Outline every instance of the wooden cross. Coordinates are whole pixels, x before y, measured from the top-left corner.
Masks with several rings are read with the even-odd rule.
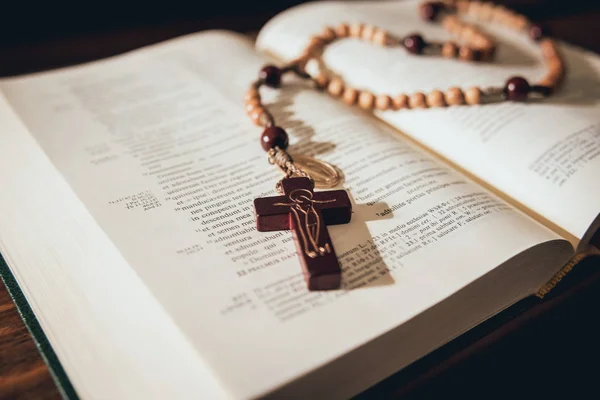
[[[339,190],[320,192],[313,192],[313,186],[309,178],[301,177],[299,178],[286,178],[282,180],[283,196],[259,198],[254,200],[257,227],[258,231],[292,230],[297,251],[309,290],[326,290],[339,288],[341,281],[341,269],[327,230],[327,225],[344,224],[350,222],[352,211],[352,206],[346,190]]]

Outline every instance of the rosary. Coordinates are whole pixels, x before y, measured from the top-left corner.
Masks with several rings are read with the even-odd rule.
[[[260,71],[259,78],[251,86],[244,98],[247,112],[255,124],[264,128],[260,141],[270,163],[279,166],[285,177],[277,183],[276,189],[281,195],[276,197],[256,198],[254,202],[257,231],[291,230],[306,282],[309,290],[327,290],[340,288],[341,282],[341,270],[326,225],[349,223],[352,213],[352,205],[346,190],[314,192],[314,188],[332,188],[342,180],[336,168],[325,162],[302,156],[291,157],[286,151],[289,141],[285,130],[275,125],[273,117],[262,104],[259,89],[264,85],[274,88],[280,87],[282,76],[288,72],[304,79],[311,80],[318,89],[326,91],[333,97],[341,97],[345,104],[367,110],[395,110],[481,104],[502,101],[525,101],[529,98],[549,96],[561,83],[565,75],[565,66],[554,41],[546,37],[542,27],[531,23],[524,17],[504,7],[485,2],[462,0],[447,0],[420,4],[421,17],[427,21],[439,21],[447,31],[466,43],[459,45],[451,41],[441,43],[425,41],[418,33],[401,38],[395,37],[385,30],[363,24],[341,24],[335,27],[327,27],[318,35],[312,37],[301,56],[283,67],[267,65]],[[329,76],[324,70],[312,75],[306,72],[307,62],[320,59],[326,45],[340,39],[351,38],[368,41],[384,47],[402,46],[411,54],[439,55],[464,61],[492,61],[496,48],[494,41],[472,25],[459,20],[456,14],[466,14],[482,22],[499,23],[517,31],[528,32],[531,39],[539,43],[548,72],[537,84],[530,85],[523,77],[510,77],[503,87],[473,88],[464,91],[456,86],[445,91],[435,90],[428,93],[399,94],[395,95],[377,94],[348,86],[339,78]]]

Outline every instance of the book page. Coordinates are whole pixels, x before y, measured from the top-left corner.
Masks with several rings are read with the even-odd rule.
[[[567,78],[564,87],[550,98],[526,103],[503,102],[494,104],[429,109],[377,112],[377,116],[447,159],[491,185],[578,239],[591,235],[600,222],[593,223],[600,213],[600,180],[596,178],[600,167],[600,59],[594,55],[563,44],[561,48],[567,63]],[[368,89],[378,94],[425,93],[435,89],[444,90],[456,86],[467,89],[473,86],[486,87],[501,87],[510,76],[524,76],[531,84],[545,75],[539,48],[524,35],[492,24],[481,27],[499,41],[496,60],[491,63],[466,62],[434,56],[417,56],[408,54],[402,47],[384,48],[353,39],[337,42],[327,48],[324,55],[325,64],[354,87]],[[342,22],[360,22],[381,27],[400,37],[418,31],[428,40],[456,40],[439,25],[420,21],[417,1],[385,2],[336,2],[312,3],[284,12],[269,22],[260,34],[257,43],[259,48],[286,60],[298,57],[311,35],[317,34],[327,25],[336,25]]]
[[[274,186],[282,174],[268,162],[259,142],[260,132],[243,112],[242,95],[266,60],[255,52],[251,42],[233,34],[213,32],[177,40],[89,66],[2,81],[0,88],[45,152],[141,280],[145,283],[220,380],[235,397],[255,397],[297,377],[386,332],[436,304],[514,256],[543,242],[554,243],[555,261],[544,264],[547,279],[572,255],[572,248],[558,236],[426,154],[401,141],[389,127],[360,112],[353,112],[301,83],[289,82],[284,90],[264,90],[264,98],[281,126],[289,130],[292,154],[315,155],[338,166],[345,173],[345,186],[352,199],[354,212],[350,224],[328,227],[343,270],[342,289],[328,292],[307,292],[290,231],[256,232],[253,211],[253,198],[276,195]],[[517,295],[522,297],[538,289],[529,280]]]

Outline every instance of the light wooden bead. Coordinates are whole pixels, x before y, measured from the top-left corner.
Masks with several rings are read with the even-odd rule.
[[[375,27],[370,25],[367,25],[363,27],[361,34],[362,39],[367,41],[371,41],[373,38],[376,31],[376,29]]]
[[[359,38],[361,37],[364,26],[364,24],[356,23],[350,25],[349,35],[350,37]]]
[[[308,46],[306,48],[305,53],[312,55],[317,56],[321,55],[324,49],[325,42],[320,38],[318,37],[312,37],[309,42]]]
[[[469,7],[469,1],[467,0],[461,0],[457,1],[455,6],[458,12],[460,13],[464,13],[468,11]]]
[[[257,89],[253,87],[249,89],[248,90],[244,96],[244,101],[247,102],[248,102],[255,99],[260,99],[260,95]]]
[[[456,16],[452,15],[450,15],[445,17],[442,21],[442,25],[444,29],[446,29],[449,33],[453,34],[457,34],[461,29],[462,25]]]
[[[262,105],[258,99],[252,99],[254,100],[247,101],[245,105],[246,110],[249,114],[254,111],[254,109]]]
[[[466,46],[461,46],[459,50],[459,58],[464,61],[469,61],[474,59],[474,53],[472,49],[470,47]]]
[[[453,58],[456,57],[458,50],[458,46],[453,42],[445,42],[442,47],[441,53],[443,57],[449,58]]]
[[[476,87],[471,87],[473,88],[468,89],[466,93],[465,94],[465,102],[470,105],[480,104],[481,102],[482,92],[480,88]]]
[[[559,55],[558,49],[555,42],[551,39],[542,39],[539,44],[542,51],[543,56],[547,59],[548,59],[560,56]]]
[[[412,94],[409,99],[409,106],[411,109],[418,108],[426,108],[427,105],[426,100],[426,95],[420,92],[415,92],[417,93]]]
[[[409,107],[408,106],[409,97],[405,94],[399,94],[401,95],[397,95],[392,98],[392,109],[394,110],[398,110]]]
[[[335,28],[335,32],[337,36],[337,37],[342,38],[348,37],[350,33],[350,29],[348,24],[342,23]]]
[[[376,109],[383,111],[387,110],[390,108],[391,104],[391,100],[390,96],[386,95],[378,95],[375,101],[375,105]]]
[[[447,104],[445,104],[444,95],[441,91],[438,90],[434,90],[427,95],[427,99],[426,99],[428,107],[443,107]]]
[[[358,92],[357,90],[353,88],[347,87],[344,91],[342,96],[343,100],[346,104],[351,106],[352,105],[356,104],[358,97]]]
[[[375,32],[375,33],[373,37],[373,42],[377,44],[382,46],[386,45],[389,39],[389,35],[388,34],[385,30],[380,29]]]
[[[358,104],[360,108],[367,110],[372,110],[374,105],[374,102],[375,98],[373,94],[367,91],[361,91],[358,98]]]
[[[336,31],[333,28],[329,27],[325,27],[323,31],[320,36],[323,41],[328,42],[334,41],[337,37]]]
[[[523,30],[529,25],[529,21],[528,20],[525,16],[521,15],[516,15],[513,20],[512,23],[512,27],[517,30]]]
[[[341,95],[344,89],[344,85],[342,80],[338,78],[332,78],[328,85],[328,91],[332,96],[336,96],[336,97]]]
[[[492,14],[492,22],[499,23],[503,23],[506,18],[506,12],[507,10],[502,6],[496,6],[493,11]]]
[[[453,87],[453,88],[448,89],[445,94],[445,100],[447,104],[451,106],[454,105],[460,105],[464,103],[464,95],[461,89],[457,87]]]
[[[494,4],[486,2],[487,3],[483,3],[480,9],[478,19],[483,22],[487,22],[491,20],[493,16],[494,8],[495,8]]]
[[[267,122],[269,117],[265,109],[261,107],[257,107],[250,115],[250,117],[254,123],[255,124],[259,126],[265,126]]]
[[[477,29],[474,26],[470,25],[465,25],[462,29],[459,36],[461,39],[468,42],[472,40],[478,33]]]
[[[477,18],[479,15],[480,10],[482,5],[483,4],[478,1],[471,1],[468,5],[468,11],[467,9],[468,15],[469,15],[475,18]]]
[[[316,84],[318,88],[322,89],[326,88],[329,83],[329,77],[324,73],[322,73],[313,78],[313,79]]]

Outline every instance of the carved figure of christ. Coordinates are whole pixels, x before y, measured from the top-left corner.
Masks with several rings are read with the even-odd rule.
[[[339,190],[314,192],[312,183],[309,178],[300,177],[282,179],[282,187],[284,195],[272,197],[258,198],[254,201],[257,229],[261,231],[291,230],[293,235],[305,279],[309,290],[327,290],[339,288],[341,283],[341,269],[328,232],[327,225],[344,224],[350,221],[352,213],[352,205],[346,190]]]

